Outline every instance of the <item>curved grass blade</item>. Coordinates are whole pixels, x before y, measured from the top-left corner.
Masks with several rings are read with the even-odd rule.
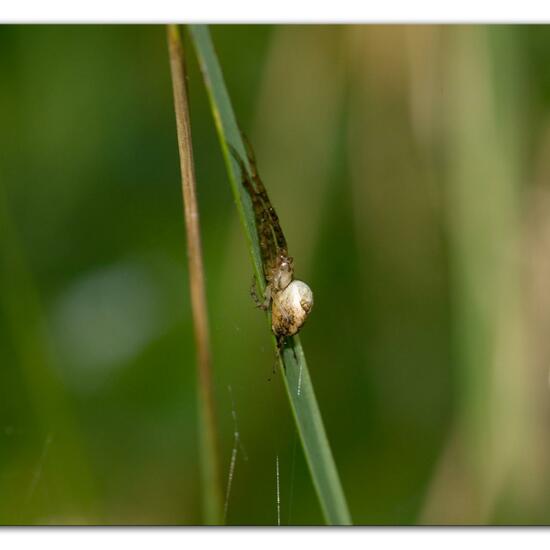
[[[281,371],[292,411],[305,456],[326,522],[333,525],[351,525],[351,519],[315,396],[304,353],[299,338],[296,336],[288,339],[281,355]],[[263,292],[265,285],[262,264],[253,211],[250,198],[240,182],[240,171],[228,148],[228,144],[232,144],[243,159],[247,158],[245,149],[217,57],[215,53],[208,28],[203,25],[190,25],[189,29],[199,62],[207,90],[214,119],[235,201],[248,243],[248,247],[259,288]],[[272,345],[276,346],[276,341],[274,336]]]

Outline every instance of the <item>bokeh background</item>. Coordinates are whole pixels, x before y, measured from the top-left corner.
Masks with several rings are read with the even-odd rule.
[[[301,335],[322,414],[355,524],[550,524],[550,27],[538,26],[311,26],[213,26],[211,31],[239,121],[255,146],[261,174],[282,220],[298,275],[313,287],[317,305]],[[0,524],[196,524],[201,522],[194,355],[179,170],[165,31],[161,26],[2,26],[0,38]],[[213,364],[224,483],[228,475],[237,415],[240,442],[227,513],[228,524],[276,524],[276,459],[280,462],[282,524],[321,524],[322,517],[297,438],[264,320],[248,296],[252,270],[236,213],[199,70],[187,37],[192,124],[212,341]]]

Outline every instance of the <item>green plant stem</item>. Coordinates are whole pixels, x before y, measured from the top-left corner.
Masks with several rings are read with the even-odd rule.
[[[222,524],[222,496],[219,471],[219,456],[211,368],[208,321],[199,225],[199,215],[196,194],[196,185],[193,158],[190,123],[185,74],[184,54],[180,31],[177,25],[169,25],[167,30],[179,150],[185,222],[186,226],[191,297],[197,354],[199,411],[198,423],[203,494],[203,503],[204,523],[209,524]]]
[[[325,431],[301,344],[298,337],[289,338],[281,355],[281,371],[292,411],[305,456],[325,519],[328,524],[339,525],[351,524],[351,518]],[[189,29],[195,48],[207,90],[236,205],[248,244],[249,251],[259,287],[263,292],[265,284],[254,215],[250,199],[240,180],[239,168],[229,152],[228,143],[235,147],[242,157],[246,158],[245,149],[217,57],[215,53],[208,28],[203,25],[191,25]],[[273,336],[273,346],[277,342]]]

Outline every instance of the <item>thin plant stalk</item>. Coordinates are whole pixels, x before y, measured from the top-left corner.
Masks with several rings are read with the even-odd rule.
[[[207,308],[199,226],[199,215],[196,194],[196,182],[194,169],[189,112],[186,84],[186,74],[183,45],[178,25],[169,25],[167,30],[178,140],[186,230],[191,300],[197,353],[199,412],[198,426],[200,442],[200,455],[203,495],[203,519],[206,524],[222,524],[222,496],[219,471],[219,454],[212,379]]]
[[[319,409],[299,337],[295,336],[288,340],[280,357],[282,377],[303,449],[305,457],[326,523],[334,525],[344,525],[351,524],[351,518]],[[208,27],[203,25],[190,25],[189,29],[204,79],[230,182],[237,208],[247,241],[249,252],[259,288],[263,292],[265,284],[255,220],[250,198],[241,183],[239,168],[229,152],[228,144],[232,145],[240,154],[241,158],[246,159],[245,149],[219,63],[213,47]],[[272,336],[273,345],[276,346],[276,339]]]

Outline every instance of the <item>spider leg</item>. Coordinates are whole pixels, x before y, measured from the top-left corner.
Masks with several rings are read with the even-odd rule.
[[[250,294],[257,308],[261,309],[265,311],[268,309],[271,303],[272,296],[271,287],[267,284],[264,294],[263,299],[258,295],[255,277],[253,275],[250,290]]]
[[[252,281],[250,289],[250,294],[253,300],[257,307],[259,307],[262,303],[261,299],[260,298],[257,293],[255,276],[253,274],[252,279]]]
[[[258,295],[257,290],[255,277],[253,274],[250,290],[250,294],[257,308],[264,310],[266,310],[269,305],[269,303],[266,304],[265,297],[264,300]],[[270,287],[266,287],[266,295],[267,293],[267,289]],[[270,301],[270,295],[269,298]]]
[[[245,133],[241,130],[240,129],[241,137],[246,149],[247,155],[249,162],[254,169],[255,172],[256,170],[256,159],[254,151],[250,142],[250,141]]]
[[[277,356],[280,360],[284,370],[286,373],[286,366],[283,360],[283,352],[285,345],[286,341],[286,337],[283,335],[277,335],[276,337],[277,345],[276,343],[277,352]]]
[[[266,287],[264,294],[264,301],[261,305],[257,306],[264,311],[268,309],[271,303],[272,297],[272,290],[270,285],[268,284]]]

